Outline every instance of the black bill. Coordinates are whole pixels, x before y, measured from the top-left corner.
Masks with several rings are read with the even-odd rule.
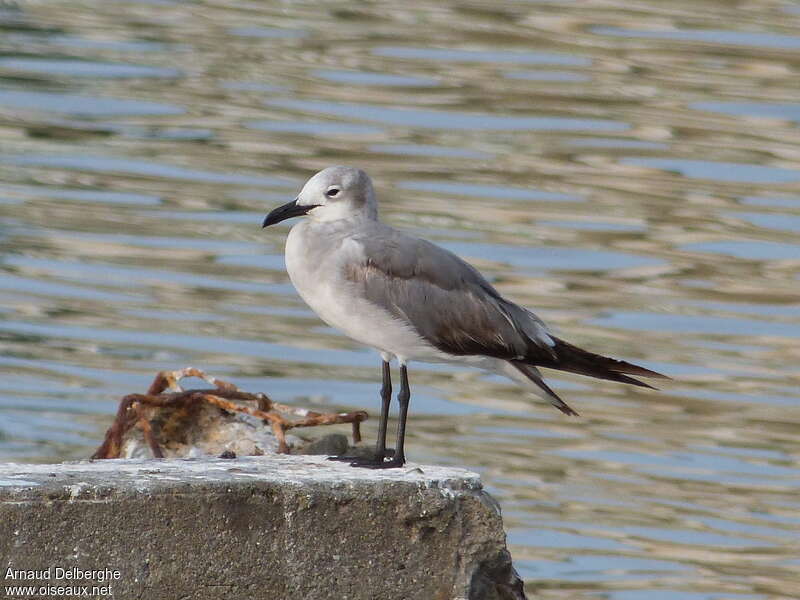
[[[280,222],[293,217],[302,216],[319,205],[298,205],[296,198],[294,201],[288,203],[278,207],[271,211],[265,218],[261,227],[266,227]]]

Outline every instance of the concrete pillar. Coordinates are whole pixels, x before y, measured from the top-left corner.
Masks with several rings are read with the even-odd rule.
[[[11,597],[10,586],[86,587],[90,597],[200,600],[227,599],[414,600],[518,600],[524,597],[521,584],[512,567],[497,503],[482,489],[478,476],[462,469],[409,464],[403,469],[378,470],[360,469],[321,457],[277,455],[234,459],[108,460],[50,465],[0,464],[0,596]]]

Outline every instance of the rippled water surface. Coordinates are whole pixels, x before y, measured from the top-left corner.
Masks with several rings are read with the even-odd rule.
[[[456,250],[482,269],[504,294],[538,311],[563,338],[661,370],[674,378],[659,393],[555,373],[550,381],[583,416],[573,419],[536,404],[506,381],[476,372],[418,365],[412,371],[411,459],[467,466],[479,471],[503,507],[512,552],[532,598],[696,600],[800,598],[800,44],[800,4],[786,1],[341,3],[128,1],[0,3],[0,461],[53,461],[85,456],[93,450],[124,393],[145,390],[155,370],[193,365],[280,400],[317,406],[378,411],[379,359],[323,325],[296,296],[284,272],[282,250],[287,227],[259,228],[267,210],[292,198],[307,176],[329,164],[355,164],[376,179],[385,220]],[[365,432],[374,440],[375,418]]]

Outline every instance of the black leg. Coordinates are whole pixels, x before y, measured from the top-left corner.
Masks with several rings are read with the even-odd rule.
[[[382,401],[378,435],[376,446],[375,459],[382,462],[386,455],[386,441],[388,421],[388,416],[392,393],[392,389],[390,365],[388,361],[383,361],[382,368],[382,378],[381,399]]]
[[[407,369],[406,365],[401,365],[401,388],[398,395],[399,411],[397,432],[396,449],[393,457],[387,461],[383,461],[367,464],[358,464],[354,463],[354,466],[362,466],[370,468],[394,468],[401,467],[405,464],[404,447],[404,443],[406,423],[410,399],[410,389],[408,380]]]
[[[352,457],[344,456],[330,457],[329,460],[344,461],[349,461],[355,466],[375,465],[383,462],[384,458],[392,453],[392,451],[387,452],[386,446],[386,442],[389,410],[392,394],[391,371],[389,362],[383,360],[382,367],[381,411],[378,434],[374,457],[368,458],[355,459]]]
[[[407,417],[410,401],[410,390],[406,365],[401,365],[401,389],[398,395],[399,409],[399,416],[397,432],[396,450],[394,460],[399,462],[398,466],[402,466],[405,462],[404,449],[404,441]]]

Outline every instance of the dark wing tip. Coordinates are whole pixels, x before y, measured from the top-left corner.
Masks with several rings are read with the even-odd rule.
[[[666,380],[672,380],[672,378],[661,373],[624,361],[618,361],[621,365],[620,367],[613,369],[619,372],[643,377]]]
[[[613,379],[609,375],[608,379],[617,382],[624,383],[655,390],[659,390],[650,384],[629,376],[622,374],[618,372],[613,372]]]
[[[533,364],[603,379],[635,385],[652,389],[656,388],[631,376],[650,378],[665,380],[672,380],[667,376],[662,374],[629,362],[608,357],[587,351],[553,336],[556,343],[553,349],[557,355],[555,359],[539,355],[531,358]]]
[[[561,405],[553,403],[553,405],[563,413],[569,416],[580,416],[578,412],[573,409],[568,405],[561,400]]]
[[[530,368],[530,366],[520,361],[509,361],[514,367],[546,393],[552,405],[563,413],[569,416],[580,416],[578,412],[573,409],[559,397],[557,393],[548,386],[538,374],[538,372]]]

